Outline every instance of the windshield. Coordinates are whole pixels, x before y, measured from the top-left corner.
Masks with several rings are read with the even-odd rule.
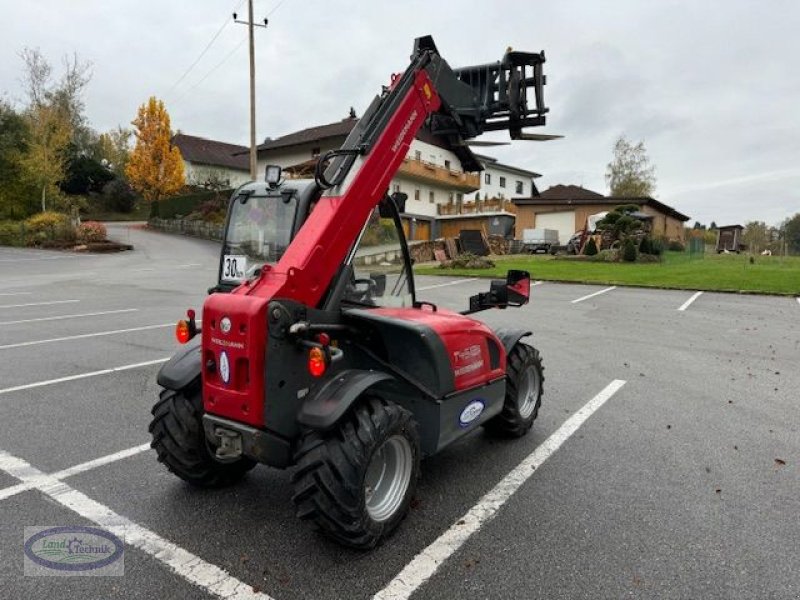
[[[241,282],[253,276],[265,264],[274,264],[280,259],[291,241],[292,229],[297,203],[296,194],[287,197],[279,195],[271,196],[241,196],[234,199],[223,246],[223,259],[221,267],[220,282]]]

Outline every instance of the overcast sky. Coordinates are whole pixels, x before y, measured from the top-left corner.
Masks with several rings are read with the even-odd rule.
[[[351,104],[360,114],[391,74],[406,68],[414,37],[432,33],[442,55],[455,67],[499,60],[506,48],[546,52],[548,126],[537,131],[564,134],[566,139],[544,143],[515,142],[510,146],[480,149],[503,161],[541,173],[540,189],[557,183],[574,184],[607,193],[604,175],[615,138],[623,133],[634,141],[643,140],[657,171],[657,198],[702,222],[719,224],[761,220],[773,225],[800,210],[800,3],[792,0],[749,1],[499,1],[416,1],[254,0],[257,21],[271,12],[269,29],[256,31],[258,140],[345,117]],[[165,100],[175,130],[234,143],[248,144],[248,108],[246,27],[229,22],[232,11],[247,12],[243,0],[40,0],[30,3],[0,0],[0,94],[13,101],[21,100],[19,50],[37,46],[54,64],[73,51],[93,64],[93,77],[86,94],[87,114],[93,126],[100,131],[131,122],[138,105],[154,94]],[[218,38],[198,63],[180,82],[182,75],[226,22]]]

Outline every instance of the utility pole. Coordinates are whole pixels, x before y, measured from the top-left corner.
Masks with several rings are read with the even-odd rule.
[[[237,19],[237,14],[233,13],[234,21],[239,24],[244,24],[248,26],[249,46],[250,106],[250,175],[252,180],[257,180],[256,120],[255,105],[255,58],[254,35],[254,27],[261,27],[266,28],[268,24],[268,19],[264,19],[262,24],[254,24],[254,15],[253,0],[248,0],[248,21],[242,21]]]

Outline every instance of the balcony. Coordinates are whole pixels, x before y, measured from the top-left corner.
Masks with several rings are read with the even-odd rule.
[[[464,193],[469,193],[480,189],[480,178],[479,174],[459,172],[431,163],[406,157],[399,170],[400,175],[411,179]]]
[[[438,215],[443,216],[466,215],[476,215],[486,213],[506,212],[507,213],[516,214],[516,207],[509,199],[499,198],[494,198],[485,200],[467,201],[460,203],[450,203],[437,206]]]

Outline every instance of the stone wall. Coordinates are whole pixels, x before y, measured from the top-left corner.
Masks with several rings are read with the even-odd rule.
[[[148,222],[149,227],[159,230],[172,233],[178,233],[206,239],[221,241],[224,233],[224,224],[214,224],[199,220],[151,218]]]

